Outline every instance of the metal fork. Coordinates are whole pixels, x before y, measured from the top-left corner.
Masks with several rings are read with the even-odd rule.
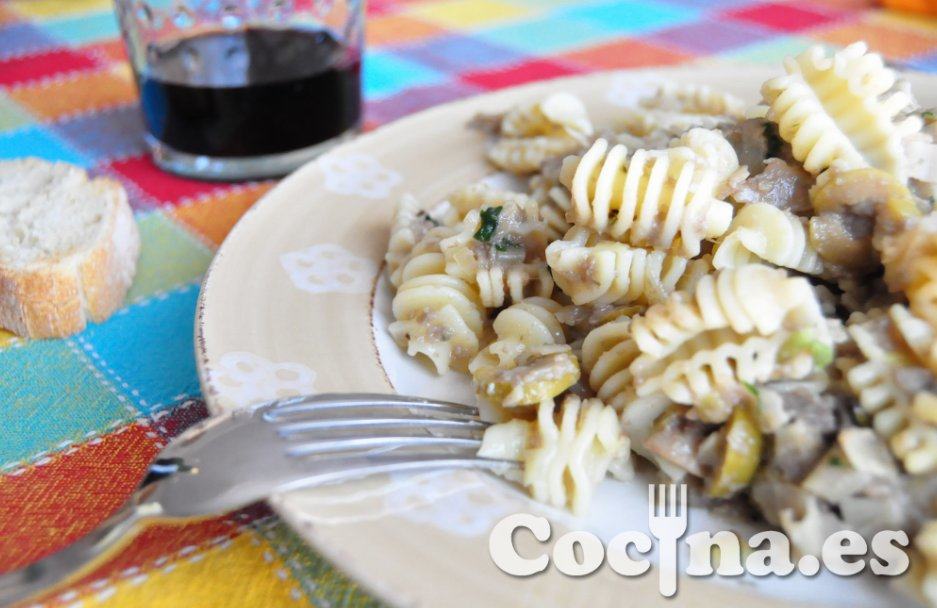
[[[677,492],[678,484],[648,484],[648,495],[649,530],[660,541],[659,582],[659,591],[665,597],[671,597],[676,594],[677,578],[677,541],[686,532],[688,518],[687,487],[684,483],[679,485],[679,497]]]
[[[513,462],[476,456],[487,423],[479,419],[476,407],[412,397],[377,394],[324,394],[280,400],[206,421],[186,431],[161,452],[136,492],[119,511],[75,544],[21,570],[0,575],[0,606],[17,601],[44,589],[76,580],[132,539],[147,520],[203,517],[231,511],[278,493],[382,473],[440,468],[483,468],[493,470],[515,466]]]

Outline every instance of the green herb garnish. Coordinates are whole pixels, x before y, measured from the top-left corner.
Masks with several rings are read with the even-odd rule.
[[[482,242],[489,242],[497,227],[499,215],[504,207],[498,206],[484,209],[480,212],[481,225],[478,230],[474,235],[475,239]]]
[[[804,351],[809,352],[815,364],[818,368],[823,369],[833,361],[834,355],[832,347],[816,339],[811,330],[805,329],[794,333],[788,338],[782,346],[779,354],[782,359],[789,359]]]
[[[500,252],[506,251],[509,249],[523,249],[523,244],[515,239],[511,237],[504,237],[498,241],[495,245],[495,249]]]
[[[841,459],[836,455],[834,455],[829,458],[828,463],[832,466],[836,467],[840,467],[844,465]]]
[[[937,113],[933,110],[929,110],[922,112],[922,117],[925,121],[929,123],[937,120]]]
[[[757,399],[759,398],[759,390],[752,384],[743,381],[742,384],[746,390],[750,393]]]

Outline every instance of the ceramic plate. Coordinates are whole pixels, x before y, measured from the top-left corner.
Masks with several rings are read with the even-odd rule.
[[[298,170],[272,190],[244,216],[221,247],[203,284],[197,318],[197,356],[202,386],[212,412],[220,413],[266,399],[302,393],[336,391],[395,392],[473,402],[469,381],[453,373],[439,379],[423,365],[405,356],[387,336],[391,291],[381,272],[395,200],[407,192],[424,201],[439,200],[456,187],[494,173],[483,159],[484,137],[464,126],[477,112],[499,112],[554,91],[571,91],[584,100],[596,125],[612,125],[617,111],[666,81],[704,83],[755,102],[762,82],[780,71],[726,64],[698,64],[692,67],[593,74],[532,84],[433,108],[363,135]],[[499,571],[488,556],[488,533],[503,516],[519,512],[542,514],[553,523],[553,540],[568,529],[593,531],[606,542],[620,530],[647,530],[646,479],[602,483],[588,517],[581,519],[535,504],[513,485],[482,472],[466,471],[384,476],[353,483],[272,497],[271,504],[310,544],[381,599],[398,606],[497,607],[651,606],[666,603],[657,591],[656,573],[628,580],[603,567],[593,576],[570,578],[552,569],[531,578],[515,578]],[[677,599],[682,606],[895,605],[882,580],[840,579],[823,574],[811,579],[796,574],[785,579],[745,577],[715,580],[681,577]],[[744,538],[754,531],[747,523],[722,520],[701,509],[691,510],[690,530],[736,530]],[[925,105],[937,105],[937,78],[910,75],[915,91]],[[519,534],[517,539],[528,556],[538,552],[534,538]]]

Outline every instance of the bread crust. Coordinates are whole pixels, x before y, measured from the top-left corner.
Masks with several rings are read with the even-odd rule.
[[[110,201],[109,212],[96,240],[90,247],[54,261],[45,260],[20,269],[0,265],[0,326],[21,336],[33,338],[49,338],[64,337],[82,331],[89,319],[101,323],[121,306],[134,277],[140,246],[139,234],[124,189],[120,183],[103,177],[92,181],[98,195],[105,197]]]

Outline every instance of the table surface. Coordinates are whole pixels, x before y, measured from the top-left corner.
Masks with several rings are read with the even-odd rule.
[[[143,240],[137,276],[124,308],[108,321],[66,340],[27,341],[0,331],[0,571],[22,566],[78,538],[126,499],[157,450],[184,428],[205,416],[193,360],[192,327],[199,282],[220,243],[241,214],[275,182],[220,184],[178,178],[159,172],[146,155],[134,86],[109,0],[14,0],[0,3],[0,158],[35,156],[74,163],[121,181],[128,191]],[[677,63],[704,56],[771,64],[816,42],[840,45],[863,39],[897,65],[937,73],[937,20],[881,10],[866,0],[811,0],[807,2],[762,2],[743,0],[578,1],[574,0],[370,0],[364,79],[368,128],[434,104],[532,80],[597,70]],[[378,605],[303,543],[262,504],[195,524],[150,529],[113,560],[68,590],[37,600],[45,606],[353,606]]]

